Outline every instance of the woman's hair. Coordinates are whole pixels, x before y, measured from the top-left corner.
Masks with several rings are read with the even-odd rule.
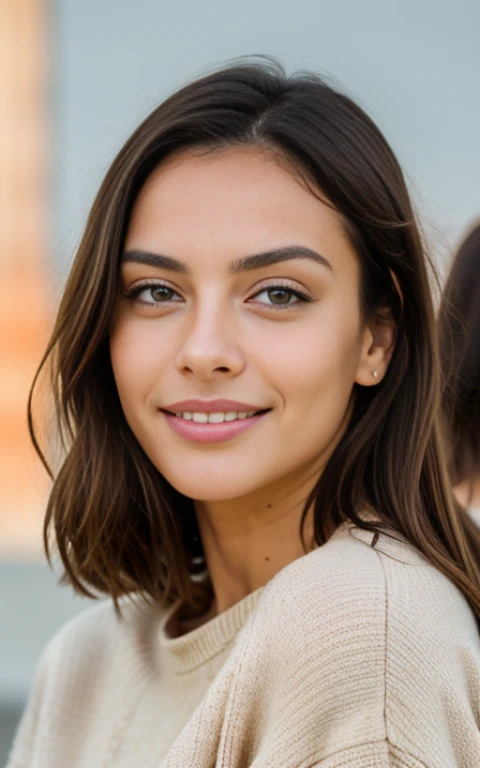
[[[396,343],[386,376],[376,387],[356,386],[352,417],[344,434],[305,505],[299,533],[303,534],[306,514],[313,502],[316,545],[324,544],[339,524],[348,519],[367,530],[398,532],[462,590],[476,615],[480,616],[480,533],[452,497],[439,427],[440,377],[433,304],[429,285],[428,265],[403,176],[394,154],[376,125],[351,99],[313,73],[302,73],[287,77],[279,63],[264,59],[235,64],[201,78],[173,94],[147,117],[123,146],[107,173],[96,198],[65,289],[51,339],[41,366],[50,362],[57,415],[65,459],[54,481],[45,518],[44,540],[48,557],[50,534],[53,530],[66,576],[78,591],[92,596],[91,589],[117,597],[135,591],[166,606],[180,596],[192,614],[204,609],[211,596],[211,586],[191,576],[202,553],[193,501],[177,492],[152,464],[126,422],[117,393],[109,353],[109,336],[118,292],[119,264],[132,207],[145,180],[168,156],[188,150],[209,151],[230,147],[252,147],[274,154],[316,194],[321,193],[339,213],[358,256],[361,272],[361,302],[365,320],[388,310],[396,323]],[[368,522],[357,515],[363,509],[373,509],[382,522]],[[29,416],[33,439],[42,457],[34,435],[30,399]]]
[[[442,369],[444,374],[443,405],[447,423],[451,477],[454,485],[465,482],[473,484],[475,478],[480,477],[480,224],[478,224],[462,243],[454,260],[445,287],[439,313],[439,334]]]

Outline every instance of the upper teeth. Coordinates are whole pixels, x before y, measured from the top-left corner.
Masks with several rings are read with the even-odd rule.
[[[221,423],[225,421],[232,421],[238,419],[245,419],[254,415],[257,412],[254,411],[250,412],[221,412],[213,413],[193,412],[175,413],[176,416],[188,420],[192,420],[199,423]]]

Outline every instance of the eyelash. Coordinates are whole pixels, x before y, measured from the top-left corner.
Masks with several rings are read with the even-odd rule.
[[[281,310],[282,311],[294,308],[301,304],[308,303],[312,301],[307,295],[300,291],[292,288],[286,285],[279,284],[275,284],[270,286],[265,287],[253,296],[257,296],[265,292],[277,290],[281,290],[290,294],[296,297],[297,301],[292,304],[279,305],[269,304],[261,304],[271,310]],[[133,301],[137,299],[143,304],[152,307],[170,304],[171,300],[159,302],[145,302],[138,298],[143,291],[154,288],[164,288],[173,293],[178,293],[164,283],[154,282],[149,282],[135,286],[124,294],[124,298]]]

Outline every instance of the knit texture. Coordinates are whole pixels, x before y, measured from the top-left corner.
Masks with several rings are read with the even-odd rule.
[[[52,640],[43,655],[7,768],[253,768],[480,768],[480,639],[473,613],[459,590],[408,544],[382,534],[373,548],[373,535],[345,523],[326,544],[283,568],[268,584],[202,626],[184,636],[174,637],[178,603],[167,612],[125,601],[123,621],[118,620],[109,601],[88,610],[64,627]]]

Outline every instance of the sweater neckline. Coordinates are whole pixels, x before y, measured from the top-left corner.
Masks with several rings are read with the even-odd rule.
[[[175,625],[176,616],[181,604],[181,598],[172,605],[163,616],[158,629],[158,638],[162,655],[168,659],[168,668],[175,674],[185,674],[200,667],[219,654],[235,637],[245,624],[248,618],[255,608],[260,597],[267,585],[264,585],[246,596],[228,609],[199,627],[182,635],[172,637],[168,630],[168,626],[171,621]],[[344,521],[337,529],[331,538],[344,534],[351,526],[356,527],[349,521]],[[365,515],[366,519],[377,519],[373,516]],[[288,568],[290,564],[284,567]]]
[[[203,665],[222,651],[235,637],[245,624],[248,618],[253,611],[265,587],[263,585],[220,614],[209,620],[201,626],[182,635],[173,637],[169,634],[168,625],[174,618],[181,605],[181,599],[175,602],[164,615],[160,623],[158,632],[159,642],[162,651],[168,658],[168,665],[174,674],[184,674]]]

